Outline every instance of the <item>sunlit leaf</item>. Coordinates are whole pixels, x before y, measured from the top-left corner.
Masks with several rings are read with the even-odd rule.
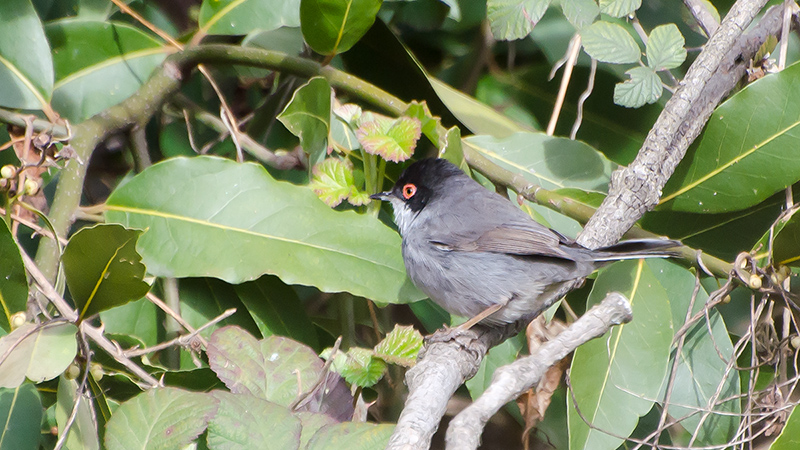
[[[684,47],[685,41],[683,36],[675,24],[665,24],[657,27],[653,29],[648,37],[646,47],[647,63],[649,67],[655,71],[667,69],[672,69],[680,66],[686,58],[687,52]]]
[[[199,20],[200,32],[208,34],[227,35],[245,35],[254,30],[272,30],[282,26],[293,27],[300,27],[300,0],[203,0],[199,14]]]
[[[491,27],[492,33],[496,39],[503,40],[511,40],[524,38],[529,34],[537,22],[541,19],[550,3],[550,0],[488,0],[486,14]]]
[[[62,373],[73,360],[77,352],[77,344],[76,337],[77,329],[74,324],[63,322],[38,325],[28,323],[23,325],[0,339],[0,355],[7,355],[0,365],[0,387],[14,388],[22,384],[26,377],[36,383],[52,379]]]
[[[209,394],[219,401],[219,407],[216,413],[209,422],[207,441],[210,448],[217,450],[239,450],[269,447],[270,448],[290,450],[299,448],[301,431],[301,422],[287,408],[247,394],[235,394],[223,391],[215,391]]]
[[[618,64],[633,63],[639,61],[640,57],[640,50],[633,38],[621,25],[603,21],[598,21],[581,31],[582,43],[585,50],[592,57],[602,62]]]
[[[330,127],[331,101],[331,87],[325,78],[315,77],[296,90],[291,99],[282,112],[278,115],[278,119],[283,123],[290,132],[299,138],[304,151],[308,154],[310,163],[315,164],[323,158],[327,149],[327,139]]]
[[[301,26],[304,38],[311,48],[318,53],[325,55],[333,55],[347,51],[360,39],[373,24],[377,13],[383,0],[300,0],[300,12]]]
[[[337,206],[350,195],[355,183],[352,168],[344,161],[338,158],[333,157],[324,159],[321,163],[316,164],[312,169],[312,178],[309,186],[321,200],[331,207]]]
[[[421,134],[421,124],[419,119],[404,116],[393,120],[374,113],[362,115],[359,127],[356,131],[357,138],[366,152],[380,156],[388,161],[401,162],[410,158],[413,154]]]
[[[635,67],[625,72],[630,78],[630,79],[616,85],[614,91],[614,102],[619,105],[631,108],[636,108],[649,103],[653,103],[659,99],[662,93],[663,88],[659,76],[651,69],[647,67]]]
[[[39,110],[49,103],[53,91],[54,75],[50,46],[44,32],[42,24],[30,0],[2,0],[0,4],[0,18],[4,19],[0,31],[0,106],[12,108]]]
[[[405,326],[395,325],[395,328],[379,343],[374,347],[374,355],[390,363],[402,365],[408,367],[413,366],[416,361],[418,352],[422,348],[423,340],[422,335],[412,326]]]
[[[613,17],[621,17],[626,16],[636,11],[642,5],[642,0],[599,0],[600,12],[607,14]]]

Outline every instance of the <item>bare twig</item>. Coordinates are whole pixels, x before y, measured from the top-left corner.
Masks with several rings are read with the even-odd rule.
[[[577,32],[570,41],[564,66],[564,71],[554,107],[546,132],[549,137],[553,135],[569,84],[574,66],[580,53],[581,45],[581,36]]]
[[[90,325],[86,320],[80,324],[80,329],[82,333],[97,344],[101,348],[110,355],[118,362],[127,368],[144,382],[145,388],[160,387],[161,383],[128,358],[125,355],[118,345],[114,345],[111,341],[104,336],[101,329]]]
[[[153,346],[141,349],[130,349],[122,352],[127,358],[137,357],[146,354],[156,352],[175,345],[185,347],[189,346],[192,340],[198,337],[200,333],[209,327],[214,325],[232,315],[236,312],[236,308],[230,308],[208,322],[196,330],[184,335],[182,335],[168,341],[163,342]]]

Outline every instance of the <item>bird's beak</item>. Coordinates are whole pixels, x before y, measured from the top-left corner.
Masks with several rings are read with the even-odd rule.
[[[392,195],[391,191],[384,191],[386,192],[381,192],[374,194],[370,195],[370,198],[376,200],[388,200],[391,196]]]

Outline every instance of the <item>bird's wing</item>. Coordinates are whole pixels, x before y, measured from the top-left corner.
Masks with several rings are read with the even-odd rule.
[[[534,255],[571,259],[575,256],[568,254],[561,245],[572,243],[567,238],[545,227],[531,221],[531,223],[521,223],[503,224],[487,230],[479,234],[470,236],[453,236],[449,239],[436,240],[439,245],[446,246],[448,250],[499,253],[524,256],[530,256]]]

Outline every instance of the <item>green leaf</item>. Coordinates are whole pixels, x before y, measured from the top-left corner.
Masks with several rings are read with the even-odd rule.
[[[414,365],[423,343],[423,336],[412,326],[402,326],[396,324],[393,330],[380,342],[374,347],[374,355],[389,363],[401,365],[405,367],[410,367]]]
[[[121,102],[137,91],[160,65],[171,50],[156,39],[127,24],[79,19],[75,18],[56,21],[48,24],[44,30],[53,48],[53,61],[56,77],[55,90],[53,94],[53,106],[63,116],[74,122],[80,122],[109,107]]]
[[[794,406],[781,432],[769,448],[769,450],[793,450],[800,446],[800,408]]]
[[[82,319],[107,309],[124,304],[142,297],[149,291],[150,287],[143,279],[146,269],[141,262],[141,256],[135,251],[136,243],[141,231],[127,229],[117,224],[100,224],[90,228],[85,228],[72,236],[64,251],[62,258],[66,280],[73,298],[77,305]]]
[[[322,362],[313,350],[287,338],[272,336],[257,340],[240,328],[230,326],[219,329],[211,336],[207,353],[210,367],[232,392],[238,394],[247,394],[285,406],[290,405],[296,398],[298,394],[311,387],[316,381],[322,369]]]
[[[346,291],[387,303],[416,301],[424,297],[407,278],[401,256],[399,236],[374,217],[349,211],[337,212],[322,203],[308,188],[274,180],[261,165],[241,164],[215,157],[174,158],[152,166],[112,193],[106,204],[108,221],[149,230],[140,237],[137,246],[149,271],[155,275],[175,277],[212,276],[234,283],[252,280],[266,273],[278,275],[285,283],[312,285],[326,292]]]
[[[23,312],[27,310],[28,287],[26,273],[19,249],[4,220],[0,220],[0,257],[0,294],[0,307],[2,307],[2,314],[0,314],[0,327],[7,332],[11,331],[11,316],[19,312]]]
[[[660,78],[654,71],[647,67],[635,67],[625,72],[630,78],[630,79],[616,85],[614,91],[614,102],[619,105],[631,108],[637,108],[646,104],[655,102],[660,98],[663,89]]]
[[[331,101],[331,89],[328,81],[320,77],[314,77],[295,91],[289,103],[278,116],[278,120],[293,134],[299,138],[303,149],[309,156],[310,163],[315,164],[323,159],[327,149],[327,139],[330,127]]]
[[[156,345],[158,341],[159,320],[157,307],[153,303],[143,298],[100,312],[100,318],[106,332],[114,334],[123,334],[132,336],[140,340],[148,346]],[[181,313],[184,313],[183,308]]]
[[[302,428],[299,448],[306,449],[308,443],[316,432],[324,426],[333,425],[337,423],[332,417],[326,414],[301,411],[293,414],[300,419]]]
[[[374,23],[376,15],[382,4],[382,0],[300,0],[300,19],[303,36],[310,47],[315,51],[323,55],[334,55],[348,51],[367,31]]]
[[[354,179],[352,167],[344,160],[334,157],[330,157],[315,165],[312,169],[312,178],[309,186],[320,199],[330,207],[336,207],[349,196],[354,188]]]
[[[380,450],[385,448],[394,429],[395,425],[391,424],[379,424],[365,423],[346,422],[337,424],[326,426],[317,431],[308,444],[306,450]]]
[[[493,36],[497,39],[502,40],[512,40],[525,38],[544,14],[550,4],[550,0],[488,0],[486,15],[489,21]]]
[[[49,104],[53,90],[54,76],[50,48],[40,20],[30,0],[2,0],[0,4],[0,18],[4,18],[0,31],[0,106],[11,108],[38,110]]]
[[[62,373],[73,360],[77,352],[77,342],[75,337],[77,330],[74,324],[62,322],[38,325],[26,323],[0,339],[0,355],[4,355],[10,351],[7,356],[0,364],[0,387],[14,388],[22,384],[26,377],[36,383],[52,379]]]
[[[316,329],[306,313],[302,303],[293,289],[282,282],[277,277],[266,275],[254,281],[244,283],[235,286],[236,292],[250,314],[257,324],[262,336],[278,335],[290,338],[306,344],[316,349],[319,345]]]
[[[800,180],[800,63],[796,63],[776,74],[769,75],[751,84],[717,108],[707,125],[698,146],[690,150],[664,188],[660,207],[680,211],[715,213],[740,210],[754,205]]]
[[[642,0],[599,0],[600,13],[601,12],[610,16],[619,18],[626,16],[638,10],[642,3]]]
[[[640,49],[630,34],[620,25],[603,21],[598,21],[581,31],[582,41],[584,49],[591,57],[603,62],[618,64],[634,63],[640,60]]]
[[[613,436],[629,436],[634,429],[639,418],[651,409],[666,374],[673,332],[669,298],[658,277],[658,272],[644,260],[619,262],[600,272],[593,286],[587,306],[597,303],[612,291],[620,292],[630,300],[634,318],[633,322],[615,327],[604,336],[588,342],[577,349],[571,365],[571,384],[574,396],[583,417],[578,416],[572,401],[568,401],[568,417],[570,436],[570,448],[597,449],[616,449],[624,440]],[[596,428],[588,428],[583,418]]]
[[[201,327],[230,308],[236,308],[237,312],[217,324],[207,327],[201,332],[201,336],[209,338],[214,331],[227,325],[236,325],[254,334],[258,334],[259,328],[248,312],[246,307],[237,294],[235,286],[214,278],[187,278],[179,280],[180,302],[181,314],[186,321],[195,328]]]
[[[35,386],[29,382],[13,388],[0,388],[0,423],[4,424],[0,432],[0,450],[35,450],[40,448],[42,415],[43,411],[40,397]]]
[[[677,68],[686,60],[687,52],[684,47],[685,41],[683,36],[675,24],[666,24],[654,28],[649,35],[646,47],[647,62],[648,66],[655,71]]]
[[[472,398],[476,399],[483,394],[486,389],[491,383],[494,372],[499,368],[509,364],[517,359],[524,344],[523,334],[519,334],[490,349],[488,353],[481,363],[477,373],[471,379],[467,380],[465,384]]]
[[[602,192],[606,192],[612,171],[616,168],[615,164],[606,159],[603,155],[585,143],[564,138],[547,136],[543,133],[517,133],[505,139],[498,139],[488,136],[473,136],[465,138],[463,142],[499,165],[516,173],[520,173],[530,182],[548,189],[556,189],[569,187]]]
[[[217,411],[217,400],[207,394],[197,393],[169,387],[162,387],[148,390],[125,402],[114,412],[107,424],[104,442],[107,450],[157,449],[181,448],[192,441],[205,430],[209,420]]]
[[[366,113],[361,116],[359,126],[355,133],[364,150],[368,153],[380,156],[388,161],[401,162],[410,158],[413,154],[421,134],[422,125],[419,119],[404,116],[393,120],[375,113]]]
[[[293,27],[300,27],[300,0],[203,0],[199,15],[199,32],[204,34],[227,35],[245,35],[255,30],[272,30],[282,26]]]
[[[796,212],[776,227],[772,245],[773,256],[773,260],[776,264],[783,265],[788,265],[797,267],[800,263],[800,215]],[[769,231],[765,233],[764,244],[768,243]],[[763,252],[770,248],[767,244],[760,249]]]
[[[346,353],[340,352],[330,357],[334,357],[333,367],[348,383],[362,387],[370,387],[377,383],[383,376],[387,368],[386,362],[382,359],[377,357],[372,350],[358,347],[350,348]]]
[[[224,391],[213,391],[210,395],[217,399],[219,406],[217,412],[209,422],[207,441],[210,448],[217,450],[229,450],[267,448],[291,450],[299,448],[301,432],[301,422],[287,408],[250,395],[229,393]]]
[[[78,410],[73,423],[69,429],[69,434],[67,438],[65,448],[73,450],[92,450],[99,449],[100,445],[93,412],[86,397],[83,397],[78,405]],[[75,380],[70,380],[62,375],[59,379],[57,395],[56,416],[59,432],[66,429],[68,419],[73,412],[78,384]]]
[[[599,15],[600,11],[595,0],[561,0],[560,4],[563,12],[568,21],[577,29],[580,30],[593,23],[594,19]]]

